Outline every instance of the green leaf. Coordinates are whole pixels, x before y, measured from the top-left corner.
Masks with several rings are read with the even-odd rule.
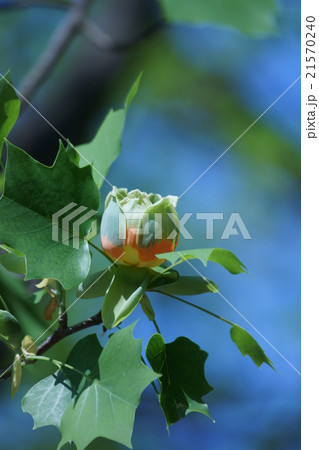
[[[22,410],[27,413],[30,413],[34,421],[34,430],[40,427],[52,425],[58,428],[60,428],[62,416],[70,403],[74,394],[69,381],[65,379],[62,373],[58,371],[52,375],[43,379],[32,387],[24,397],[22,400]]]
[[[66,363],[74,367],[83,373],[89,373],[92,379],[99,377],[98,360],[103,349],[98,340],[96,334],[91,334],[80,340],[72,349],[67,359]],[[63,372],[71,383],[72,389],[78,391],[83,380],[82,376],[77,372],[67,368],[63,368]]]
[[[272,364],[273,364],[271,360],[267,357],[264,351],[253,337],[245,330],[238,325],[234,325],[230,331],[231,337],[233,341],[241,352],[243,356],[249,355],[255,364],[259,367],[264,363],[268,364],[271,368],[275,370]]]
[[[174,295],[197,295],[210,292],[216,293],[219,290],[217,285],[212,281],[201,277],[191,276],[179,276],[177,281],[149,288],[150,290],[157,291]]]
[[[144,313],[150,321],[154,321],[155,317],[155,313],[152,306],[150,301],[147,295],[145,293],[140,301],[141,306]]]
[[[138,304],[146,290],[149,277],[149,273],[147,269],[140,268],[136,268],[128,266],[119,265],[115,270],[111,285],[106,293],[102,309],[102,319],[104,324],[107,329],[110,329],[116,326],[131,314],[131,313]]]
[[[34,429],[45,426],[53,425],[60,429],[62,416],[76,394],[82,379],[81,375],[68,369],[63,368],[63,372],[59,371],[43,379],[31,388],[22,400],[22,408],[24,412],[30,413],[34,421]],[[96,335],[92,334],[80,340],[71,351],[66,363],[71,365],[79,370],[83,372],[89,371],[94,375],[98,375],[96,369],[98,361],[102,348],[98,341]]]
[[[4,139],[8,136],[16,121],[19,115],[20,101],[15,91],[11,85],[12,83],[9,71],[4,77],[5,78],[0,77],[0,160],[1,156]]]
[[[87,220],[79,227],[79,248],[73,248],[73,226],[69,227],[67,239],[62,240],[62,219],[59,220],[59,242],[52,240],[52,215],[72,203],[97,211],[99,203],[99,193],[92,177],[92,168],[88,166],[80,169],[71,162],[62,143],[55,162],[52,167],[45,166],[32,158],[22,150],[8,143],[8,154],[4,194],[0,201],[0,243],[16,249],[25,255],[27,268],[26,279],[51,278],[58,280],[66,290],[76,286],[88,275],[91,259],[87,242],[84,238],[89,232],[93,218]]]
[[[274,0],[257,0],[253,1],[247,0],[199,0],[195,1],[189,0],[158,0],[163,12],[164,17],[170,21],[180,23],[186,23],[190,25],[217,24],[232,27],[246,34],[254,35],[267,33],[275,31],[276,27],[275,20],[276,4]]]
[[[134,339],[132,335],[135,324],[128,327],[117,332],[110,338],[102,352],[99,360],[100,380],[95,380],[93,384],[82,392],[78,399],[73,401],[64,414],[61,426],[62,439],[59,445],[59,449],[67,442],[73,441],[78,450],[82,450],[97,437],[104,437],[118,442],[131,448],[131,437],[133,429],[135,411],[139,403],[142,391],[158,376],[141,362],[141,340]]]
[[[173,264],[180,264],[186,260],[193,259],[197,259],[201,260],[204,265],[207,266],[208,261],[214,262],[219,264],[231,273],[236,274],[242,273],[247,271],[247,269],[243,263],[230,251],[225,249],[219,248],[215,248],[211,249],[207,248],[208,249],[198,249],[179,251],[164,253],[155,256],[161,259],[165,258],[167,260]]]
[[[97,298],[104,296],[106,292],[109,287],[114,275],[114,271],[110,268],[107,272],[106,269],[103,270],[90,275],[78,286],[77,292],[77,296],[82,299],[86,299]]]
[[[205,351],[201,350],[199,346],[185,337],[179,337],[173,343],[165,344],[163,337],[159,334],[154,334],[148,342],[146,350],[146,355],[154,371],[163,373],[160,379],[161,388],[160,399],[160,403],[166,418],[168,426],[184,417],[191,412],[198,412],[206,415],[210,418],[207,404],[203,402],[201,397],[207,394],[213,389],[208,383],[205,378],[204,369],[204,364],[208,355]]]
[[[28,300],[34,304],[36,304],[40,303],[42,299],[46,296],[49,298],[49,295],[46,289],[41,289],[43,290],[38,290],[31,295],[28,299]]]
[[[161,266],[157,266],[150,269],[149,268],[150,272],[151,280],[149,286],[153,288],[159,286],[168,284],[177,281],[179,277],[179,273],[175,270],[167,270],[167,268]]]
[[[25,258],[23,254],[23,253],[20,252],[16,250],[10,248],[4,245],[0,245],[0,248],[6,251],[6,253],[1,254],[0,257],[0,263],[7,271],[20,274],[25,274],[26,272]]]
[[[119,155],[121,150],[121,140],[127,113],[132,100],[137,92],[142,74],[140,74],[134,83],[129,92],[126,99],[124,108],[115,111],[111,109],[105,118],[92,141],[77,147],[80,154],[80,160],[79,165],[82,167],[88,164],[92,164],[93,168],[93,177],[99,189],[102,185],[105,177],[111,165]]]
[[[4,310],[0,310],[0,338],[4,340],[11,348],[16,348],[16,349],[20,348],[21,344],[22,337],[23,337],[21,328],[19,323],[17,319],[9,312]]]

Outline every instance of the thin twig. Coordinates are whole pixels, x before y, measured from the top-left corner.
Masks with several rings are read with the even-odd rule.
[[[152,23],[139,34],[128,42],[120,43],[114,41],[112,37],[102,30],[90,20],[87,17],[87,12],[89,7],[93,0],[81,0],[72,3],[68,13],[55,31],[47,47],[44,51],[35,65],[31,70],[22,83],[19,90],[24,98],[31,100],[34,95],[44,81],[46,80],[77,34],[82,32],[87,39],[98,48],[104,51],[122,51],[130,48],[150,35],[164,24],[164,20],[162,19]],[[21,106],[22,111],[27,105],[24,101]]]
[[[41,355],[47,351],[53,346],[63,339],[73,334],[88,328],[101,324],[102,322],[101,311],[93,316],[84,321],[78,323],[65,329],[61,329],[60,327],[50,336],[43,342],[38,346],[37,351],[37,356]],[[6,371],[12,364],[6,368],[2,368],[1,370],[4,374],[0,379],[6,379],[11,377],[11,371]]]
[[[43,83],[66,50],[76,34],[80,31],[83,22],[86,16],[89,5],[94,0],[80,0],[72,4],[72,6],[67,14],[55,31],[46,49],[38,61],[26,77],[19,89],[22,95],[28,99],[28,100],[32,98],[39,86]]]
[[[37,355],[41,355],[57,343],[66,337],[71,335],[75,333],[88,328],[94,326],[101,324],[102,322],[101,311],[99,313],[84,321],[78,323],[63,330],[59,328],[41,344],[38,347],[37,351]]]

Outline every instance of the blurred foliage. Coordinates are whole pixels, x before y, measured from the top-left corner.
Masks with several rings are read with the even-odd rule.
[[[159,0],[163,10],[164,16],[170,21],[175,22],[200,25],[211,22],[217,24],[230,26],[244,33],[256,35],[262,34],[276,30],[274,15],[276,8],[275,0],[256,0],[253,2],[245,0],[223,0],[222,2],[218,0],[198,0],[195,2],[191,0]]]

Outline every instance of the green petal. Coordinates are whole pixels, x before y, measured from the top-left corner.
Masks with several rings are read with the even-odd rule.
[[[112,242],[113,245],[117,247],[123,247],[125,243],[125,234],[126,224],[125,217],[121,208],[115,196],[112,194],[108,199],[106,208],[103,214],[101,225],[101,236],[106,237],[109,242]]]
[[[143,247],[147,247],[154,244],[156,241],[159,242],[171,236],[172,241],[176,241],[179,235],[178,218],[176,211],[170,200],[167,198],[163,198],[160,202],[146,209],[144,217],[141,219],[139,227],[142,231],[139,237],[138,244]]]

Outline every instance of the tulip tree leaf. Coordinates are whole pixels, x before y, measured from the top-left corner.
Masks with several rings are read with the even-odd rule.
[[[147,269],[119,265],[114,273],[112,282],[105,296],[102,308],[102,319],[104,324],[107,329],[113,328],[129,316],[142,298],[146,290],[149,277],[149,274]]]
[[[158,0],[163,12],[164,17],[170,21],[180,23],[186,23],[190,25],[215,24],[229,26],[249,35],[255,35],[274,31],[276,29],[275,24],[275,20],[276,4],[274,0],[257,0],[253,1],[245,0],[197,0],[196,2],[192,0]]]
[[[52,425],[60,429],[61,419],[65,411],[72,400],[74,394],[69,381],[65,379],[62,373],[59,371],[43,379],[34,385],[23,398],[22,403],[22,410],[25,412],[30,413],[34,421],[34,429],[45,426]]]
[[[76,372],[64,368],[63,372],[59,371],[41,380],[31,388],[22,400],[22,408],[24,412],[30,413],[34,421],[34,429],[45,426],[52,425],[60,429],[62,416],[76,394],[82,379],[81,375]],[[66,363],[71,365],[84,372],[88,371],[94,374],[98,374],[97,369],[98,359],[101,353],[102,349],[95,334],[87,336],[79,341],[71,351]]]
[[[210,418],[207,404],[203,402],[202,396],[207,394],[213,389],[208,383],[205,378],[204,369],[204,364],[208,355],[205,351],[201,350],[199,346],[190,340],[184,337],[180,337],[171,343],[165,344],[163,337],[159,334],[154,334],[148,342],[146,350],[146,356],[154,371],[163,373],[159,380],[161,387],[160,398],[160,403],[166,418],[167,424],[169,426],[187,415],[191,412],[198,412],[206,415]]]
[[[3,77],[5,78],[0,77],[0,160],[4,140],[8,135],[13,127],[19,115],[20,101],[13,87],[11,85],[12,83],[9,72]]]
[[[75,235],[71,224],[67,233],[68,239],[62,239],[62,218],[59,219],[58,234],[58,242],[52,239],[52,215],[73,203],[94,211],[98,209],[99,201],[99,193],[92,177],[92,167],[79,168],[71,162],[62,144],[55,162],[52,167],[45,166],[35,160],[22,150],[8,143],[8,154],[4,193],[0,201],[0,243],[18,250],[26,256],[26,279],[51,278],[58,280],[66,290],[76,286],[88,275],[91,259],[87,242],[83,239],[89,232],[93,218],[88,219],[79,226],[79,248],[73,248],[73,239]],[[75,219],[81,218],[80,212]]]
[[[133,429],[135,411],[139,403],[142,392],[158,375],[141,362],[141,340],[134,339],[132,335],[135,323],[128,327],[117,332],[109,339],[99,358],[99,365],[100,379],[94,381],[92,385],[85,389],[78,398],[72,402],[63,415],[61,426],[62,439],[59,445],[59,449],[67,442],[73,441],[78,450],[82,450],[97,437],[104,437],[118,442],[131,448],[131,437]]]
[[[230,331],[231,337],[233,341],[241,352],[243,356],[249,355],[255,364],[259,367],[264,363],[268,364],[271,368],[275,370],[272,364],[273,364],[271,360],[267,357],[264,351],[253,337],[245,330],[239,326],[234,324]]]
[[[205,293],[218,292],[218,286],[212,281],[201,277],[191,276],[180,276],[177,280],[172,282],[149,288],[152,290],[157,291],[174,295],[197,295]]]
[[[91,142],[83,144],[77,147],[80,157],[79,165],[82,167],[88,164],[91,164],[95,170],[93,170],[93,177],[99,189],[102,185],[105,177],[110,166],[119,155],[121,150],[121,139],[128,110],[131,103],[138,90],[140,79],[142,74],[140,74],[131,88],[127,96],[124,107],[115,111],[111,109],[105,118]]]
[[[230,251],[225,249],[219,248],[215,248],[211,249],[207,248],[208,249],[195,249],[191,250],[177,251],[169,253],[163,253],[155,256],[161,259],[164,258],[173,264],[178,263],[178,264],[186,260],[193,259],[197,259],[201,260],[204,265],[207,266],[208,261],[214,262],[219,264],[222,266],[232,274],[237,274],[242,273],[247,271],[247,269],[243,263]]]

